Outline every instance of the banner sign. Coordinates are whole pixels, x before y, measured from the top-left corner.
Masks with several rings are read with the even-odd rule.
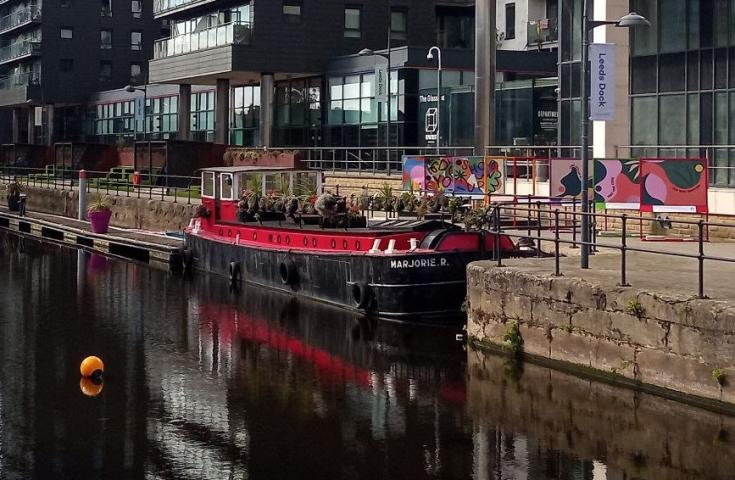
[[[595,43],[589,46],[591,72],[590,75],[590,120],[601,121],[608,121],[614,119],[615,85],[615,45]]]
[[[376,65],[375,70],[375,95],[376,101],[381,102],[388,102],[388,65],[386,64],[384,65]]]

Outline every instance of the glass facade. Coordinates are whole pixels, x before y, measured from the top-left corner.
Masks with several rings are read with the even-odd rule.
[[[637,0],[632,3],[635,10],[650,20],[651,28],[633,29],[631,51],[631,139],[633,145],[735,145],[735,32],[735,0]],[[735,186],[735,149],[716,148],[712,151],[710,183],[719,186]],[[673,149],[659,149],[658,156],[675,155]],[[691,149],[689,155],[701,155],[700,149]]]
[[[233,88],[232,94],[233,120],[230,134],[231,138],[230,142],[232,145],[245,146],[257,146],[259,141],[260,123],[260,86],[242,86]]]
[[[277,145],[288,146],[298,146],[315,145],[319,139],[319,134],[322,124],[322,109],[321,105],[322,97],[322,78],[312,78],[310,79],[295,79],[276,83],[274,103],[274,122],[273,139]]]
[[[582,0],[562,0],[561,5],[560,49],[559,56],[560,60],[559,67],[559,115],[560,131],[559,144],[564,146],[579,145],[581,141],[580,137],[581,107],[580,99],[581,51],[582,31],[581,33]],[[591,8],[593,2],[589,2]]]

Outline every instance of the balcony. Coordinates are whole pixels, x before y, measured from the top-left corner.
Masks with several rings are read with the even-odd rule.
[[[192,53],[212,48],[235,45],[249,45],[251,41],[251,34],[252,30],[250,22],[241,22],[237,21],[195,32],[177,35],[156,41],[154,45],[154,60],[164,59],[170,57]]]
[[[41,77],[40,72],[35,71],[14,74],[0,78],[0,106],[23,105],[35,96],[37,97],[40,91]]]
[[[33,23],[41,21],[41,8],[37,6],[30,6],[17,11],[10,15],[0,18],[0,34],[2,34]]]
[[[177,13],[184,10],[206,4],[214,3],[216,0],[153,0],[153,12],[155,17],[157,17]]]
[[[540,48],[544,46],[550,47],[554,43],[558,42],[558,18],[547,18],[549,19],[544,19],[529,21],[527,23],[527,46],[530,47],[536,46]]]
[[[41,45],[40,41],[35,41],[25,40],[27,41],[17,42],[6,47],[0,48],[0,64],[4,64],[23,58],[35,55],[40,55],[41,51]]]

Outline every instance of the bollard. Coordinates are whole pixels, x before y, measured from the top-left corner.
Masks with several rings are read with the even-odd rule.
[[[86,171],[82,169],[79,172],[79,188],[78,193],[79,197],[78,208],[78,220],[87,220],[87,214],[86,216],[87,206],[87,198],[86,194],[87,190],[87,180]]]

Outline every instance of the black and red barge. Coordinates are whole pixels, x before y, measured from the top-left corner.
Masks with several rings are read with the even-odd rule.
[[[202,170],[202,210],[186,230],[186,245],[196,268],[228,277],[234,282],[248,282],[325,302],[386,319],[426,323],[457,323],[463,320],[462,307],[466,292],[466,268],[469,262],[493,257],[496,237],[480,232],[467,232],[455,225],[439,220],[420,220],[416,218],[400,218],[369,222],[362,228],[325,228],[323,224],[309,225],[300,218],[262,219],[243,222],[238,206],[241,192],[256,181],[265,192],[275,177],[280,185],[289,184],[292,194],[304,178],[311,178],[321,192],[321,174],[317,172],[246,167],[224,167]],[[504,255],[517,253],[517,248],[509,237],[501,236],[499,243]]]

